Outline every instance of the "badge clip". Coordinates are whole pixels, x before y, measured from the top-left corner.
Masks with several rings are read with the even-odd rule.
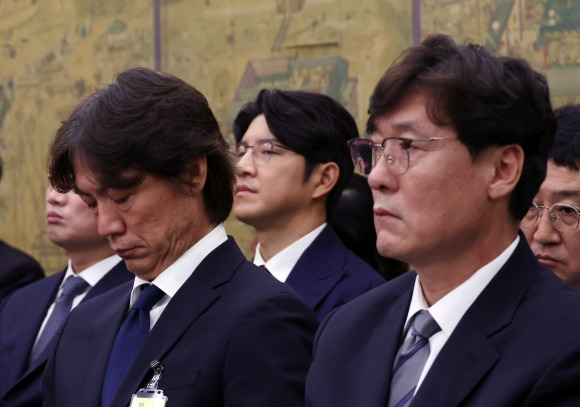
[[[149,364],[154,373],[153,377],[145,389],[140,389],[137,393],[132,395],[130,407],[165,407],[168,399],[168,397],[164,395],[162,390],[158,389],[158,385],[163,369],[163,367],[158,360],[154,360]]]

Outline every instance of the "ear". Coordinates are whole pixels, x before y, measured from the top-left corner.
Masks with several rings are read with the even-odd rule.
[[[524,160],[524,153],[521,145],[509,145],[496,147],[493,153],[493,165],[492,172],[488,188],[488,194],[491,199],[496,199],[511,194],[519,180],[521,176]]]
[[[329,194],[336,184],[338,180],[340,171],[338,165],[333,162],[326,162],[328,163],[317,164],[313,171],[310,178],[314,183],[314,188],[312,198],[315,199]]]
[[[189,165],[185,172],[184,176],[187,181],[191,183],[190,190],[193,193],[198,193],[202,191],[204,187],[206,181],[207,175],[207,159],[205,155],[200,157],[196,158],[194,162]]]

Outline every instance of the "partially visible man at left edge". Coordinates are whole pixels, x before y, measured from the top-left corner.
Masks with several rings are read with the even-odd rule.
[[[31,283],[44,277],[44,272],[40,264],[32,257],[18,249],[0,240],[0,303],[11,293],[17,289]],[[4,164],[1,156],[0,159],[0,181],[2,180]]]
[[[204,96],[179,78],[143,68],[135,68],[119,74],[115,81],[82,102],[58,132],[51,154],[50,179],[57,190],[64,191],[74,189],[97,215],[99,231],[135,275],[135,280],[75,309],[71,315],[45,373],[43,391],[46,407],[119,407],[128,405],[132,397],[144,397],[139,390],[152,385],[168,399],[169,406],[304,406],[304,382],[311,359],[311,343],[317,324],[315,315],[291,289],[246,260],[233,239],[227,236],[223,224],[231,209],[235,179],[234,166],[226,143]]]
[[[47,228],[47,234],[50,241],[65,250],[69,262],[62,271],[28,285],[11,294],[0,307],[0,407],[42,407],[41,386],[43,371],[60,331],[72,309],[89,300],[132,279],[133,275],[127,269],[124,262],[114,254],[106,239],[98,234],[96,217],[75,192],[61,194],[48,186],[45,197]]]

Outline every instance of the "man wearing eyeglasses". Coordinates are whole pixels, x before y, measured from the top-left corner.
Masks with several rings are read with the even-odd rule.
[[[237,183],[233,212],[237,219],[255,228],[257,242],[254,263],[267,269],[274,277],[290,285],[316,313],[321,321],[332,309],[385,282],[378,273],[343,245],[339,238],[327,223],[332,218],[341,193],[354,170],[346,141],[359,135],[353,116],[339,103],[326,95],[298,91],[262,90],[255,101],[244,106],[235,119],[233,129],[237,144],[233,153],[238,157]]]
[[[445,407],[580,406],[580,295],[536,260],[518,227],[545,176],[548,154],[557,126],[551,105],[547,80],[521,59],[493,56],[482,47],[471,43],[458,45],[448,36],[434,35],[404,52],[380,79],[371,96],[367,129],[371,139],[350,141],[352,158],[371,157],[360,168],[372,167],[367,179],[373,191],[377,246],[381,254],[411,263],[415,268],[334,311],[321,323],[315,339],[314,358],[307,380],[306,397],[308,407]]]
[[[580,291],[580,233],[579,229],[580,211],[580,105],[568,105],[555,110],[556,117],[558,121],[558,130],[550,153],[546,178],[540,188],[529,211],[522,221],[521,225],[529,244],[537,259],[565,281]]]

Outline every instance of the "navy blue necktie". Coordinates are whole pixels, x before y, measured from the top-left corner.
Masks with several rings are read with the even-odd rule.
[[[102,390],[101,399],[101,407],[109,407],[117,391],[120,384],[123,380],[137,354],[143,345],[150,331],[150,320],[149,313],[151,309],[164,295],[163,291],[154,285],[150,284],[142,286],[144,288],[139,297],[119,331],[112,349]]]
[[[89,285],[83,278],[76,276],[69,276],[64,284],[61,295],[56,298],[54,305],[53,310],[41,334],[30,355],[30,365],[34,364],[39,357],[43,354],[46,349],[50,349],[50,347],[62,330],[71,310],[74,298],[85,290]]]
[[[429,342],[429,338],[442,329],[439,326],[427,310],[422,310],[414,314],[411,334],[402,345],[393,370],[388,407],[403,407],[408,405],[413,397],[420,377],[430,352]]]

